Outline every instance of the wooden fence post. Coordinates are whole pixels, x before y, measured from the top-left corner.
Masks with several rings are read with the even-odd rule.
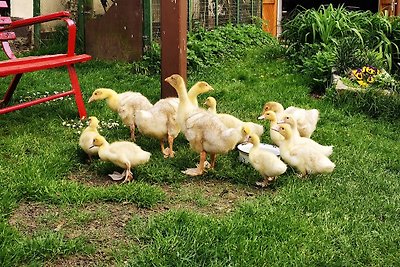
[[[175,0],[165,1],[161,1],[161,81],[161,98],[177,96],[175,89],[163,80],[173,74],[180,74],[186,82],[187,74],[187,17],[188,5],[187,0]]]
[[[144,32],[143,41],[144,45],[146,48],[150,46],[152,42],[152,0],[143,0],[143,13],[144,11],[143,20],[143,34]]]

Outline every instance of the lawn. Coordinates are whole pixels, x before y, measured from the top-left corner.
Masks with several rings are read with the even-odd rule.
[[[191,150],[182,134],[176,140],[176,158],[164,159],[160,153],[158,141],[140,135],[136,143],[153,154],[149,163],[134,169],[135,181],[126,185],[114,182],[106,175],[116,169],[111,163],[96,160],[89,164],[86,157],[78,146],[79,126],[74,101],[66,99],[36,106],[0,116],[0,232],[0,261],[2,266],[110,266],[282,266],[289,265],[312,266],[400,266],[400,171],[399,120],[373,118],[361,112],[349,101],[340,101],[331,93],[319,99],[312,98],[305,77],[293,71],[292,66],[283,59],[274,57],[269,49],[254,49],[234,60],[222,63],[188,74],[188,85],[204,79],[216,89],[210,94],[217,99],[219,112],[229,113],[245,120],[256,122],[264,103],[272,100],[280,102],[286,107],[291,105],[319,109],[321,115],[313,139],[321,143],[334,145],[334,152],[331,158],[337,167],[332,174],[311,176],[301,180],[291,168],[267,189],[257,188],[254,183],[262,178],[252,167],[239,162],[237,151],[218,157],[216,169],[200,177],[190,178],[180,172],[198,162],[198,155]],[[160,76],[133,74],[130,64],[92,61],[77,67],[85,102],[90,96],[92,91],[99,87],[109,87],[121,92],[129,90],[141,92],[154,103],[160,96]],[[66,70],[48,70],[24,76],[14,98],[15,102],[38,92],[44,94],[62,90],[69,85]],[[102,133],[110,141],[129,139],[129,130],[120,124],[118,116],[110,111],[102,101],[85,105],[89,114],[96,116],[103,122]],[[264,134],[261,141],[269,143],[269,136]],[[201,95],[198,103],[203,103],[207,95]],[[5,87],[8,80],[3,78],[0,86]]]

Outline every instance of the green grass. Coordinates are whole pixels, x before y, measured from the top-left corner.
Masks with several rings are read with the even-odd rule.
[[[0,261],[2,266],[29,265],[56,265],[61,262],[77,263],[82,258],[97,265],[136,266],[281,266],[290,265],[313,266],[395,266],[400,264],[400,179],[399,120],[388,117],[376,119],[358,111],[350,101],[339,101],[334,97],[312,99],[304,77],[291,71],[291,66],[282,59],[274,59],[268,49],[253,51],[239,59],[193,73],[188,77],[190,85],[199,80],[208,81],[215,89],[211,94],[217,99],[219,112],[230,113],[244,120],[255,121],[266,101],[275,100],[286,106],[293,105],[320,109],[321,117],[313,137],[318,142],[335,146],[332,158],[336,165],[335,171],[328,175],[316,175],[304,180],[299,179],[291,168],[266,190],[254,188],[254,183],[261,178],[254,169],[237,161],[237,151],[218,157],[216,169],[198,178],[187,178],[180,171],[195,164],[199,156],[191,150],[181,134],[176,141],[176,158],[164,160],[157,141],[141,136],[136,140],[139,145],[153,154],[150,162],[133,170],[137,181],[124,185],[110,182],[107,174],[116,169],[112,164],[96,160],[90,166],[77,144],[79,136],[75,128],[64,126],[63,122],[78,122],[75,104],[70,99],[36,106],[0,116],[0,233]],[[143,93],[154,103],[160,96],[160,77],[134,75],[129,64],[92,61],[77,67],[85,101],[96,87],[109,87],[119,91],[133,90]],[[18,99],[30,92],[60,91],[69,85],[66,70],[49,70],[24,76],[14,98]],[[123,224],[107,226],[109,232],[122,231],[123,241],[113,239],[110,246],[103,245],[100,233],[108,221],[114,219],[116,210],[129,210]],[[101,121],[120,120],[101,102],[86,105],[89,115],[97,116]],[[227,184],[251,194],[232,203],[220,193]],[[104,127],[102,133],[111,141],[129,138],[129,130],[122,126],[111,129]],[[27,212],[25,225],[14,222],[26,203],[40,206],[40,215]],[[229,202],[233,209],[225,214],[217,216],[208,211]],[[176,188],[177,195],[172,201],[166,187]],[[75,227],[81,227],[86,234],[74,235]],[[65,220],[66,224],[58,231],[53,230]],[[85,209],[97,206],[93,214]],[[263,135],[263,142],[269,142],[269,136]],[[203,102],[206,96],[200,96],[199,103]],[[209,181],[199,187],[199,181]],[[6,78],[0,83],[5,88]],[[106,212],[106,205],[113,205]],[[99,229],[89,228],[93,224]],[[185,183],[185,189],[178,190]],[[230,192],[238,193],[229,187]]]

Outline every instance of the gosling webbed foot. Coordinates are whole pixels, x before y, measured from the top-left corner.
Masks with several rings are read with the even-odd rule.
[[[190,176],[198,176],[203,174],[205,172],[199,168],[189,168],[186,170],[181,172],[183,173]]]
[[[122,174],[118,172],[114,171],[112,174],[108,174],[108,175],[112,180],[117,181],[122,180],[125,176],[125,170]]]

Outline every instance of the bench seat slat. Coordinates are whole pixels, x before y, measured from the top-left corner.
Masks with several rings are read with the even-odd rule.
[[[65,54],[58,55],[46,56],[30,57],[22,58],[12,60],[2,61],[0,63],[0,77],[16,74],[30,72],[69,65],[82,62],[85,62],[91,59],[91,55],[84,54],[69,56]]]

